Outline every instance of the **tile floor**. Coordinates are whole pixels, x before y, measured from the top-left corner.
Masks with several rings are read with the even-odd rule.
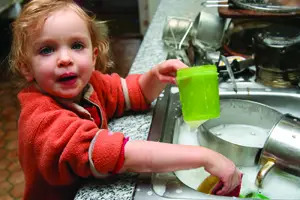
[[[10,82],[1,82],[0,85],[0,149],[0,200],[8,200],[21,199],[23,193],[24,183],[24,177],[18,161],[17,152],[17,141],[18,137],[17,130],[17,116],[19,111],[16,96],[16,90],[14,90]]]
[[[19,111],[19,106],[16,97],[16,92],[11,81],[0,77],[0,200],[17,200],[22,199],[22,197],[24,186],[24,177],[18,161],[17,148],[18,141],[17,124],[17,118]],[[124,77],[127,75],[135,56],[141,43],[141,39],[137,38],[114,38],[112,41],[112,49],[116,66],[113,71],[118,73]]]

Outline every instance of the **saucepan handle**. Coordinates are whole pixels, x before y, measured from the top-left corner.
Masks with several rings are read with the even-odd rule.
[[[267,161],[259,171],[256,178],[255,184],[259,187],[261,188],[263,184],[263,181],[265,177],[268,173],[275,165],[275,160],[273,159],[271,159]]]

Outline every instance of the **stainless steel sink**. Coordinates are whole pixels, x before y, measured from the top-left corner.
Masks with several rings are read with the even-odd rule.
[[[156,199],[160,200],[185,199],[233,199],[233,197],[222,197],[213,195],[209,195],[198,192],[191,186],[183,176],[187,174],[194,177],[202,173],[200,168],[195,171],[191,170],[167,173],[157,173],[140,175],[134,195],[134,199],[149,200]],[[286,89],[280,89],[268,88],[253,82],[238,82],[238,93],[233,91],[230,84],[220,84],[220,95],[221,99],[231,99],[233,98],[249,100],[265,104],[283,113],[289,113],[300,118],[300,88]],[[170,143],[182,143],[179,140],[181,132],[180,129],[184,124],[181,115],[181,106],[179,100],[178,88],[175,86],[169,86],[157,100],[153,115],[152,123],[149,134],[148,140]],[[278,169],[274,169],[268,176],[276,178],[270,178],[268,182],[270,186],[266,190],[257,188],[256,192],[261,192],[264,194],[270,192],[270,189],[281,193],[277,195],[272,193],[272,199],[300,199],[300,177],[294,176],[283,172]],[[253,179],[251,176],[255,176],[259,166],[251,169],[241,169]],[[190,135],[190,141],[184,144],[198,145],[196,137]],[[291,187],[297,191],[285,190],[284,187]],[[277,188],[283,188],[280,190]]]

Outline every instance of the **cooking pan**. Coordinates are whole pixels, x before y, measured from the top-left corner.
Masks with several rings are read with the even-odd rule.
[[[197,135],[199,144],[202,146],[209,148],[222,154],[234,162],[238,166],[253,166],[257,164],[262,149],[271,129],[278,121],[282,115],[281,113],[263,104],[251,101],[238,99],[225,99],[220,101],[220,117],[218,118],[209,120],[199,126]]]
[[[262,188],[264,178],[273,167],[276,166],[282,170],[297,176],[300,176],[300,123],[300,119],[296,117],[289,114],[285,114],[272,129],[260,156],[259,163],[263,165],[257,175],[256,180],[256,185]]]

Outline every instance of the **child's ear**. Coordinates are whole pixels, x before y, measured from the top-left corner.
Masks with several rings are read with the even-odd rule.
[[[20,70],[22,74],[28,82],[30,82],[34,80],[34,77],[32,72],[30,68],[25,64],[21,64],[20,69]]]
[[[98,54],[99,52],[99,50],[96,46],[93,51],[93,63],[94,69],[96,64]]]

